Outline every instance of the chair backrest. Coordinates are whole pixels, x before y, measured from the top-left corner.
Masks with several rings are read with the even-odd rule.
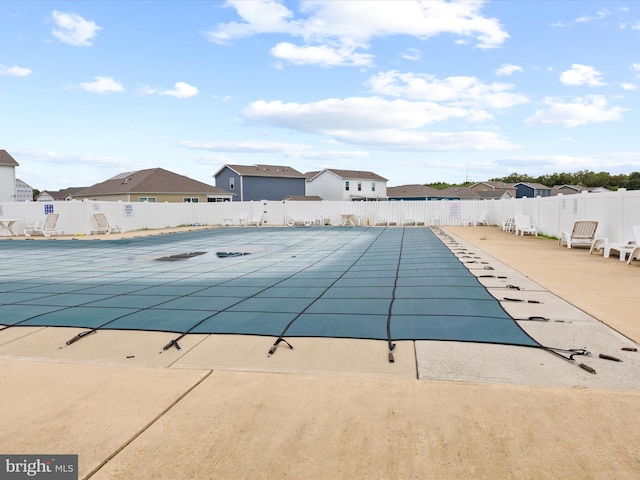
[[[59,215],[60,214],[48,214],[45,221],[44,226],[44,230],[55,230],[56,225]]]
[[[571,236],[572,239],[594,239],[595,235],[598,225],[598,221],[576,221],[574,224]]]
[[[516,226],[524,226],[528,227],[532,225],[531,224],[530,219],[528,215],[514,215],[514,222]]]
[[[634,234],[636,245],[640,245],[640,225],[633,225],[632,228]]]
[[[101,229],[105,228],[109,228],[109,224],[107,220],[106,215],[103,213],[97,213],[93,215],[97,225]]]

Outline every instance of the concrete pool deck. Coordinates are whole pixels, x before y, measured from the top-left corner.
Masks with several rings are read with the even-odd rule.
[[[640,400],[640,353],[621,351],[640,342],[639,266],[587,254],[587,250],[559,248],[552,239],[513,236],[493,227],[445,227],[442,231],[471,255],[469,269],[479,268],[478,274],[506,275],[522,290],[507,289],[497,277],[482,280],[492,294],[541,301],[503,304],[517,319],[539,314],[550,318],[550,322],[522,322],[524,328],[546,345],[565,348],[590,347],[594,355],[575,359],[597,369],[595,376],[545,351],[523,347],[452,342],[396,342],[395,363],[388,363],[384,341],[296,338],[293,352],[282,345],[270,359],[265,354],[273,338],[248,336],[190,335],[181,342],[182,350],[157,348],[176,336],[170,333],[102,331],[67,348],[59,347],[79,329],[27,327],[0,332],[0,401],[4,412],[0,419],[0,453],[78,453],[80,478],[530,478],[555,478],[577,474],[590,478],[634,478],[640,465],[640,429],[636,421]],[[624,362],[601,360],[598,352],[616,356]],[[129,232],[134,236],[156,232]]]

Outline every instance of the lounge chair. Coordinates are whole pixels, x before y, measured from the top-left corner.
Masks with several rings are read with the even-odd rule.
[[[506,232],[510,232],[513,231],[514,227],[514,218],[509,216],[506,220],[501,223],[501,229]]]
[[[528,215],[514,215],[514,229],[516,235],[520,234],[522,237],[526,233],[533,235],[538,236],[537,228],[533,225],[531,223]]]
[[[566,243],[567,248],[578,247],[591,247],[596,239],[596,232],[598,225],[598,221],[576,221],[571,232],[561,232],[558,242],[561,247]]]
[[[109,234],[114,232],[124,233],[124,228],[117,226],[111,225],[108,221],[104,213],[97,213],[92,215],[98,227],[96,231],[92,231],[92,234]]]
[[[24,231],[25,236],[42,235],[46,237],[50,237],[52,235],[62,235],[64,232],[56,230],[56,225],[58,220],[59,214],[47,214],[44,222],[38,221],[34,221],[34,223],[27,227]]]
[[[265,222],[263,218],[263,213],[254,213],[251,219],[247,220],[247,225],[251,225],[260,226],[264,224]]]
[[[629,256],[627,262],[630,265],[634,259],[640,259],[640,225],[633,225],[632,228],[635,238],[635,242],[632,249],[630,249]],[[631,245],[631,241],[630,243],[629,245]]]
[[[634,258],[640,258],[640,225],[634,225],[632,228],[635,239],[626,243],[610,243],[607,238],[596,238],[594,240],[589,253],[602,250],[604,258],[609,258],[611,251],[618,252],[620,261],[625,261],[626,259],[628,264],[630,264]]]

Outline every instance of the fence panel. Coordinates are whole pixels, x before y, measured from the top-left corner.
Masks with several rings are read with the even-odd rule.
[[[517,214],[528,214],[542,235],[557,236],[563,231],[570,231],[576,220],[595,220],[599,222],[598,235],[607,237],[613,242],[626,242],[633,239],[632,225],[640,225],[640,191],[627,191],[621,188],[618,192],[586,193],[548,197],[473,201],[392,201],[388,202],[268,201],[202,203],[157,203],[82,201],[58,202],[16,202],[0,204],[0,218],[18,219],[13,228],[20,234],[25,227],[36,219],[43,219],[47,213],[59,213],[58,228],[68,234],[89,234],[96,229],[93,213],[103,212],[112,224],[121,226],[128,230],[155,229],[188,225],[215,225],[240,226],[256,224],[259,220],[263,225],[342,225],[347,218],[357,225],[367,226],[384,225],[458,225],[472,223],[484,216],[489,224],[499,225],[507,218]]]

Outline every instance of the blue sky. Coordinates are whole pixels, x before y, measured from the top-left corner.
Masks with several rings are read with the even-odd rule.
[[[389,180],[389,186],[417,183],[479,181],[516,172],[536,176],[547,173],[592,170],[614,174],[640,171],[640,1],[300,1],[0,1],[0,145],[20,163],[16,175],[38,190],[91,185],[126,171],[162,167],[213,185],[212,175],[225,164],[285,164],[303,172],[331,168],[375,171]]]

